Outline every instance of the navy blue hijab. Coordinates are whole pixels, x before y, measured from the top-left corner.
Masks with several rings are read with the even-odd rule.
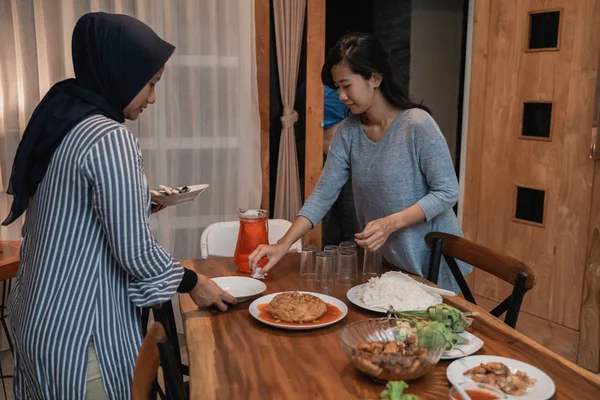
[[[102,115],[121,123],[125,121],[123,111],[154,75],[163,67],[174,51],[175,47],[163,40],[149,27],[140,21],[127,15],[100,13],[90,13],[81,17],[75,26],[72,39],[72,57],[76,79],[68,79],[55,84],[44,97],[33,113],[17,150],[7,193],[14,195],[10,213],[1,225],[9,225],[23,214],[48,169],[53,154],[69,131],[81,121],[92,115]]]

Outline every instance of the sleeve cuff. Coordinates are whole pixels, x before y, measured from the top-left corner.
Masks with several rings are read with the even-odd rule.
[[[195,271],[185,268],[184,269],[184,274],[180,284],[176,292],[183,293],[187,293],[191,291],[196,285],[198,281],[198,277]]]
[[[425,215],[426,221],[430,221],[436,215],[437,215],[434,202],[430,199],[426,197],[420,199],[417,203],[420,207]]]
[[[319,223],[320,219],[315,216],[313,212],[312,214],[310,211],[304,209],[304,206],[300,211],[297,216],[300,216],[304,217],[310,221],[313,226],[313,228]]]

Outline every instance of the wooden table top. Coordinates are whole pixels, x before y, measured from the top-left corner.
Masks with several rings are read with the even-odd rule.
[[[265,294],[293,290],[305,290],[332,295],[345,302],[350,310],[344,320],[325,328],[305,331],[290,331],[270,327],[255,320],[248,312],[250,301],[233,306],[225,313],[197,308],[188,295],[180,295],[180,305],[184,321],[190,368],[191,399],[364,399],[378,399],[385,386],[361,374],[350,363],[339,344],[339,330],[347,324],[362,319],[383,316],[356,307],[347,300],[346,293],[350,286],[337,283],[329,288],[321,288],[299,277],[300,254],[288,254],[265,280],[267,287]],[[545,371],[554,381],[557,387],[554,399],[600,399],[600,377],[563,358],[509,327],[482,309],[458,297],[446,297],[444,302],[464,311],[475,312],[472,332],[486,343],[477,355],[496,355],[522,360]],[[450,386],[445,373],[450,361],[442,361],[428,375],[409,383],[408,393],[418,395],[420,399],[446,399]],[[203,260],[184,261],[184,265],[210,277],[237,275],[232,258],[211,258]]]
[[[21,241],[0,241],[0,281],[12,278],[12,277],[16,276],[20,263],[20,251]]]

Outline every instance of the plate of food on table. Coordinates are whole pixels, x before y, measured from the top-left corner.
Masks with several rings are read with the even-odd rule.
[[[501,390],[505,394],[507,399],[530,399],[543,400],[551,398],[555,391],[555,384],[549,376],[539,369],[524,362],[504,357],[483,355],[479,356],[470,356],[455,361],[450,364],[446,371],[447,378],[453,385],[457,385],[466,380],[489,385]]]
[[[259,321],[267,325],[288,330],[305,330],[321,328],[334,324],[343,319],[348,314],[348,308],[343,302],[334,297],[318,293],[297,291],[289,291],[266,295],[254,300],[249,307],[250,314]]]
[[[420,310],[426,310],[428,307],[443,303],[442,295],[451,296],[456,295],[453,292],[446,290],[425,285],[415,280],[409,276],[399,271],[389,271],[378,277],[371,278],[367,283],[355,286],[347,292],[348,300],[357,306],[367,310],[383,313],[387,313],[390,306],[399,311]]]

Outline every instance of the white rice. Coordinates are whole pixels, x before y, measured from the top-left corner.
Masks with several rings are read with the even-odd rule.
[[[382,275],[381,277],[371,278],[368,283],[357,291],[357,297],[368,307],[378,308],[387,310],[391,305],[396,311],[425,310],[430,306],[442,303],[440,295],[432,294],[424,290],[422,286],[407,275],[396,271],[391,271]]]

